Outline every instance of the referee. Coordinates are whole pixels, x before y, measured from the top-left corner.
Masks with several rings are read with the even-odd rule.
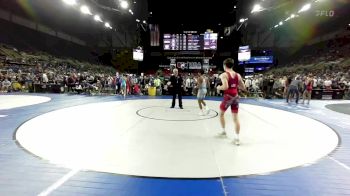
[[[182,77],[178,75],[178,69],[174,68],[176,69],[173,69],[173,74],[170,79],[170,84],[172,95],[173,96],[171,108],[173,108],[175,107],[175,103],[176,95],[178,95],[179,103],[180,110],[181,109],[183,109],[182,102],[182,97],[183,81]]]

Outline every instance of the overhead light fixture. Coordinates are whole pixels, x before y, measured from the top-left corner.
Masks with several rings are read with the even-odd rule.
[[[100,16],[99,15],[95,15],[94,18],[94,20],[99,22],[103,22]]]
[[[280,25],[275,25],[274,28],[276,28]]]
[[[304,12],[310,9],[311,8],[311,4],[309,3],[305,5],[297,12],[299,13]]]
[[[279,26],[282,26],[283,24],[283,22],[281,20],[279,23]]]
[[[76,5],[77,3],[77,1],[75,0],[62,0],[63,2],[69,5]]]
[[[290,18],[292,18],[292,19],[296,17],[296,15],[295,14],[291,14]]]
[[[234,6],[234,9],[238,8],[236,7],[238,6]]]
[[[106,29],[107,28],[113,29],[112,28],[108,22],[106,22],[105,25]]]
[[[140,22],[140,20],[138,19],[136,19],[136,22]]]
[[[147,21],[143,20],[143,23],[146,24],[146,22]]]
[[[129,6],[128,2],[126,0],[122,0],[121,2],[120,0],[120,5],[123,9],[127,9]]]
[[[248,20],[248,18],[242,18],[238,21],[241,23],[242,23]]]
[[[255,4],[252,10],[251,13],[261,12],[263,9],[260,4],[256,4],[256,6]]]
[[[92,15],[92,14],[88,6],[84,5],[80,7],[81,12],[84,14]]]

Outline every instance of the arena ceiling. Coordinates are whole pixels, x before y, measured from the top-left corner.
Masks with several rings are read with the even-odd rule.
[[[237,24],[240,18],[249,18],[246,28],[268,30],[275,25],[297,11],[308,2],[313,2],[316,0],[224,0],[214,1],[192,0],[128,0],[135,15],[131,15],[128,11],[121,11],[116,0],[77,0],[81,3],[84,3],[90,6],[95,13],[99,13],[115,27],[119,31],[130,33],[135,33],[137,25],[135,19],[145,20],[149,23],[160,23],[163,29],[174,30],[181,28],[188,30],[195,30],[208,29],[221,30],[226,26]],[[78,37],[84,40],[94,40],[98,36],[108,33],[102,25],[92,20],[78,11],[66,5],[60,0],[0,0],[0,7],[23,17],[40,22],[56,30],[65,32]],[[349,0],[319,0],[312,9],[297,20],[285,25],[285,28],[300,29],[311,27],[310,31],[329,31],[349,24],[348,13],[350,13],[350,4]],[[259,3],[265,10],[255,14],[250,13],[255,3]],[[318,11],[332,12],[334,16],[317,16]]]
[[[93,40],[102,34],[107,34],[108,30],[100,23],[95,22],[92,17],[80,13],[79,8],[67,5],[60,0],[0,0],[0,7],[15,14],[28,19],[48,26],[55,30],[64,32],[77,37],[86,41]],[[102,16],[102,19],[109,22],[117,31],[129,33],[135,33],[136,27],[136,18],[147,19],[147,0],[132,0],[130,3],[132,9],[135,15],[131,15],[127,10],[121,10],[115,0],[76,0],[80,5],[84,4],[88,5],[93,13],[97,13]]]
[[[307,29],[313,35],[320,33],[324,33],[347,26],[350,22],[348,18],[348,13],[350,13],[350,0],[317,0],[294,0],[222,0],[218,1],[182,0],[167,1],[161,0],[148,0],[149,13],[151,13],[150,22],[159,23],[165,31],[181,29],[182,30],[214,29],[214,31],[222,31],[224,27],[236,24],[240,25],[239,18],[249,18],[247,23],[246,29],[264,31],[268,31],[277,24],[290,16],[291,14],[296,13],[307,3],[312,3],[311,9],[299,16],[298,19],[285,24],[284,28],[288,30],[290,29]],[[265,9],[261,12],[257,13],[250,13],[255,4],[259,4]]]
[[[238,7],[241,7],[237,17],[248,17],[249,19],[248,25],[252,28],[258,28],[262,30],[269,30],[280,22],[283,21],[285,30],[298,29],[308,29],[315,33],[325,33],[329,31],[333,31],[340,28],[346,27],[350,22],[348,18],[350,11],[350,0],[331,0],[333,1],[325,0],[246,0],[244,1],[240,1]],[[250,13],[253,7],[253,6],[258,3],[265,9],[263,11],[256,13]],[[299,14],[297,13],[302,7],[311,2],[311,9]],[[293,14],[297,14],[300,16],[294,20],[284,21]]]

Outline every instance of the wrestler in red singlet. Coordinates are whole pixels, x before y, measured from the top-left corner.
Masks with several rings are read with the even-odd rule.
[[[307,104],[311,103],[310,102],[313,88],[313,76],[311,74],[307,77],[306,82],[306,88],[303,94],[303,99],[302,103],[303,105],[306,99],[308,100]]]
[[[224,61],[224,67],[225,73],[221,74],[220,76],[222,83],[222,85],[216,87],[218,91],[222,90],[224,91],[224,95],[223,100],[220,106],[220,123],[222,128],[222,132],[218,134],[220,135],[218,136],[226,136],[225,123],[225,119],[224,115],[226,110],[230,107],[231,107],[231,111],[233,116],[233,121],[235,125],[235,136],[233,142],[236,145],[240,145],[239,137],[240,129],[240,123],[238,117],[238,109],[239,103],[238,88],[243,89],[241,90],[246,91],[246,88],[242,79],[241,76],[232,69],[234,65],[234,60],[230,58]]]
[[[231,107],[231,112],[234,113],[238,113],[238,109],[239,105],[238,102],[239,100],[238,93],[239,77],[237,73],[234,73],[234,76],[232,77],[231,73],[227,72],[226,73],[228,77],[228,89],[224,91],[224,98],[220,106],[221,111],[226,111],[230,105]]]

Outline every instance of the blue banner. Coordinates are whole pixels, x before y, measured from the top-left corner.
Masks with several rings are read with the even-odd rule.
[[[246,61],[245,64],[273,64],[273,56],[253,56],[249,59],[251,60]],[[241,62],[240,60],[239,64],[243,64],[242,60]]]

